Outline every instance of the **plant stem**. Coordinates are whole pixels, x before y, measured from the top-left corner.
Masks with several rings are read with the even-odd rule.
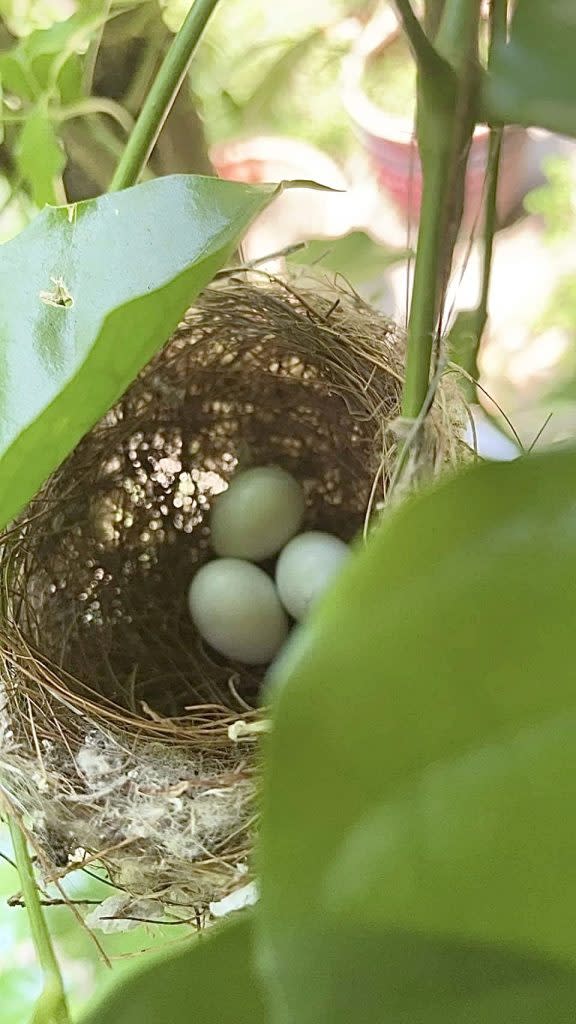
[[[449,150],[443,154],[439,153],[437,161],[423,177],[423,189],[417,251],[409,319],[402,412],[404,417],[414,420],[418,417],[428,392],[430,371],[438,308],[438,269],[441,256],[446,219],[444,215],[445,203],[441,202],[449,167]]]
[[[467,154],[475,122],[475,90],[477,42],[480,0],[446,0],[435,43],[440,59],[441,73],[433,77],[418,72],[417,132],[423,179],[423,190],[413,288],[409,319],[405,377],[402,412],[405,419],[416,420],[422,412],[428,393],[434,341],[445,292],[462,211]]]
[[[434,40],[442,17],[445,0],[425,0],[424,9],[424,28],[430,40]]]
[[[494,240],[497,226],[497,198],[503,130],[500,125],[491,125],[489,142],[484,201],[483,246],[482,276],[479,302],[475,309],[459,315],[460,325],[466,328],[460,334],[454,356],[455,361],[465,369],[468,375],[462,383],[462,390],[468,401],[474,402],[478,399],[475,383],[479,375],[477,359],[480,344],[488,316],[488,302],[492,263]],[[490,12],[489,62],[495,46],[506,39],[507,7],[507,0],[492,0]]]
[[[476,351],[478,348],[487,319],[487,311],[492,262],[494,240],[497,222],[497,189],[498,185],[503,131],[501,127],[491,127],[490,134],[486,186],[483,240],[484,244],[482,275],[481,294],[477,312]]]
[[[394,0],[397,9],[402,21],[403,28],[411,46],[418,65],[429,74],[442,73],[444,63],[427,36],[412,8],[410,0]]]
[[[195,0],[182,26],[171,45],[147,97],[110,185],[110,191],[126,188],[136,183],[148,159],[188,69],[195,49],[218,0]]]
[[[491,125],[490,132],[485,201],[483,269],[480,301],[478,306],[477,329],[477,349],[486,323],[494,239],[497,221],[497,193],[503,132],[502,126]],[[492,59],[494,48],[506,39],[507,11],[507,0],[491,0],[490,11],[490,35],[488,61]]]
[[[47,1024],[71,1024],[62,978],[40,902],[37,886],[25,836],[15,819],[11,815],[8,820],[17,868],[30,925],[32,936],[38,959],[44,975],[44,990],[39,1000],[35,1016],[38,1021],[44,1019]]]

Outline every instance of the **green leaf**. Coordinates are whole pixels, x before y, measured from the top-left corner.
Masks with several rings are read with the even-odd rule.
[[[119,193],[61,208],[47,208],[25,231],[0,249],[0,288],[3,297],[0,324],[0,528],[12,518],[80,439],[117,398],[173,330],[187,306],[227,260],[252,218],[270,202],[281,186],[250,186],[206,177],[181,175],[158,179]]]
[[[12,93],[22,99],[30,101],[37,95],[38,89],[26,61],[17,47],[12,50],[0,54],[0,75],[4,92]]]
[[[541,166],[547,178],[546,183],[530,191],[524,198],[523,205],[527,212],[543,218],[546,238],[552,242],[572,236],[575,224],[576,204],[574,200],[573,174],[571,161],[567,157],[551,156],[543,159]]]
[[[93,34],[106,19],[106,3],[102,0],[84,0],[81,10],[69,18],[55,23],[48,28],[33,31],[9,50],[0,55],[0,70],[6,90],[28,101],[39,98],[57,89],[63,102],[70,102],[78,97],[81,91],[81,75],[77,55],[85,53]]]
[[[242,916],[240,920],[217,929],[177,952],[165,953],[138,967],[128,977],[124,974],[120,985],[113,985],[87,1014],[81,1018],[80,1024],[141,1024],[148,1021],[157,1024],[254,1024],[266,1024],[268,1018],[260,983],[252,966],[252,925],[249,917]]]
[[[562,452],[476,468],[391,512],[379,532],[349,566],[305,628],[298,632],[272,675],[272,691],[278,690],[270,745],[261,852],[264,957],[281,1007],[300,1024],[407,1022],[428,1023],[562,1021],[576,990],[576,839],[572,811],[576,797],[576,694],[572,669],[576,651],[573,608],[576,597],[576,453]],[[353,1016],[346,1001],[352,991],[365,993],[366,1011]]]
[[[486,119],[499,122],[540,126],[552,131],[576,136],[576,79],[574,75],[574,53],[576,49],[576,6],[572,0],[521,0],[515,7],[511,25],[509,41],[498,43],[495,47],[485,86],[484,111]]]
[[[483,327],[480,317],[480,312],[478,308],[469,310],[462,310],[458,312],[447,338],[447,347],[450,360],[463,368],[472,380],[463,375],[459,381],[460,388],[468,402],[475,402],[477,398],[475,381],[479,378],[479,371],[477,363],[477,357],[481,334]]]
[[[37,206],[42,207],[47,204],[56,205],[61,198],[62,188],[60,179],[66,163],[66,157],[50,119],[38,109],[27,118],[19,135],[15,149],[15,161],[22,178],[30,187],[32,197]]]
[[[330,270],[344,275],[352,284],[363,283],[395,264],[408,258],[411,253],[407,250],[394,249],[374,242],[366,232],[360,230],[349,233],[339,238],[308,241],[304,248],[297,251],[289,257],[289,262],[306,265],[316,265],[322,270]]]

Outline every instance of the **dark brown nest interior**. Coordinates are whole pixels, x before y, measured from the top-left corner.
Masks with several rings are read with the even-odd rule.
[[[93,852],[128,841],[125,854],[141,861],[144,881],[124,883],[133,891],[166,893],[173,884],[183,887],[189,859],[203,860],[183,844],[181,855],[165,848],[160,817],[157,832],[136,836],[123,821],[134,794],[104,797],[102,779],[91,777],[83,751],[103,752],[110,737],[137,766],[159,758],[158,785],[194,802],[203,778],[208,788],[244,786],[254,768],[253,748],[232,744],[227,726],[257,708],[261,673],[219,659],[196,635],[186,608],[186,592],[195,570],[210,556],[210,504],[238,467],[273,463],[283,466],[302,482],[307,498],[306,526],[331,531],[347,541],[361,531],[376,479],[378,500],[384,498],[397,442],[390,426],[398,415],[404,345],[393,325],[345,292],[316,284],[313,291],[269,281],[257,285],[238,275],[206,290],[168,344],[111,411],[86,437],[27,510],[22,522],[5,537],[2,570],[4,599],[3,672],[10,743],[2,758],[9,767],[7,787],[20,811],[32,814],[33,827],[41,837],[58,827],[70,851],[79,846]],[[238,800],[237,817],[199,837],[210,858],[241,862],[254,812],[252,792]],[[9,770],[28,761],[61,788],[52,812],[35,795]],[[230,888],[230,880],[189,887],[191,900],[206,899]],[[84,824],[84,806],[92,813],[91,828]],[[118,878],[118,862],[111,857],[108,865]],[[140,771],[142,793],[146,794],[146,772]]]

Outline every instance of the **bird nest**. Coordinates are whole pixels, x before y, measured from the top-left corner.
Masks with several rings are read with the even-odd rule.
[[[398,444],[396,429],[403,373],[404,339],[396,327],[343,288],[316,282],[312,287],[236,273],[206,290],[160,354],[149,364],[119,402],[82,441],[2,539],[1,580],[0,675],[3,689],[0,777],[10,808],[24,820],[43,861],[58,875],[97,857],[119,888],[175,906],[202,907],[244,884],[258,813],[258,748],[250,728],[262,718],[259,700],[263,671],[228,662],[207,648],[195,631],[186,608],[186,592],[194,572],[211,557],[209,515],[213,497],[223,490],[239,466],[279,463],[301,482],[306,496],[306,527],[329,531],[348,541],[363,531],[368,509],[375,514],[386,500]],[[426,457],[433,467],[457,457],[459,428],[443,389],[427,425]]]

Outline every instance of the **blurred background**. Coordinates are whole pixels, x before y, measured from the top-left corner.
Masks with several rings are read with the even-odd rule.
[[[297,178],[313,179],[340,191],[328,193],[298,191],[283,195],[249,231],[242,255],[276,269],[306,263],[343,274],[362,295],[404,324],[410,291],[411,257],[417,235],[420,176],[413,132],[415,69],[390,5],[382,0],[292,0],[287,6],[260,0],[221,0],[152,158],[150,173],[195,172],[252,182]],[[0,71],[3,132],[0,138],[0,241],[7,241],[26,225],[44,204],[84,198],[105,190],[126,137],[170,39],[190,7],[190,0],[0,0]],[[539,131],[510,129],[505,137],[488,327],[479,356],[483,405],[498,421],[510,420],[526,448],[562,442],[576,431],[576,147],[571,141]],[[8,861],[0,858],[0,1001],[3,1024],[21,1024],[39,987],[24,911],[5,902],[18,891],[17,875]],[[487,153],[487,132],[479,130],[469,160],[466,212],[448,304],[451,315],[476,306],[482,250],[478,238]],[[48,910],[75,1005],[83,1003],[106,968],[95,944],[68,907],[52,907]],[[120,970],[140,950],[187,937],[193,927],[164,925],[100,939]],[[77,871],[65,886],[71,899],[101,900],[106,884]],[[10,857],[10,843],[0,824],[0,853]],[[62,895],[50,888],[50,900]],[[494,452],[506,453],[499,441]]]

